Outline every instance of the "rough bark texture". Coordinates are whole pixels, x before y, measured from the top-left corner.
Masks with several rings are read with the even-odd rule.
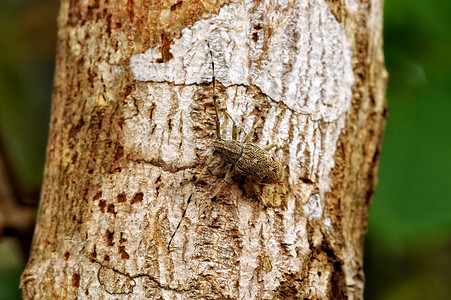
[[[40,208],[30,259],[22,277],[21,289],[24,299],[144,299],[224,299],[361,299],[363,292],[362,250],[369,206],[375,186],[380,145],[385,119],[385,74],[381,42],[382,0],[344,1],[321,0],[201,2],[197,1],[63,1],[60,8],[57,59],[50,134]],[[214,175],[196,185],[183,179],[200,172],[211,151],[211,142],[215,138],[211,62],[206,40],[211,44],[216,70],[216,94],[225,104],[243,132],[247,132],[258,117],[266,114],[266,121],[256,132],[255,141],[262,145],[287,142],[289,147],[275,152],[285,167],[285,178],[278,184],[263,186],[260,197],[270,206],[265,209],[246,179],[237,177],[214,202],[210,200],[224,180]],[[192,200],[171,248],[167,249],[168,242],[180,219],[191,194]],[[224,134],[230,138],[231,124],[222,117]]]

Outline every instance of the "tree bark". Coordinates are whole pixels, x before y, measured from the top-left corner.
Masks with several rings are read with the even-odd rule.
[[[30,258],[22,277],[21,288],[24,299],[50,298],[55,299],[224,299],[362,299],[364,276],[362,268],[363,244],[369,207],[375,186],[380,146],[386,111],[384,98],[386,79],[381,42],[382,0],[347,1],[316,0],[270,1],[233,1],[199,2],[195,0],[173,2],[125,1],[62,1],[58,21],[58,47],[50,133],[39,213]],[[212,141],[216,138],[211,59],[215,62],[216,95],[225,104],[241,130],[241,138],[263,114],[266,122],[255,132],[254,141],[262,146],[274,143],[288,143],[287,147],[275,153],[285,167],[284,179],[278,184],[262,186],[261,195],[250,189],[248,180],[237,175],[214,202],[210,200],[224,181],[220,176],[212,176],[196,184],[185,179],[201,172],[212,149]],[[190,196],[192,200],[169,250],[168,243],[182,216]],[[221,117],[223,137],[231,138],[231,122]],[[258,198],[269,204],[266,210]],[[217,157],[211,168],[221,162]],[[211,45],[211,58],[206,41]]]

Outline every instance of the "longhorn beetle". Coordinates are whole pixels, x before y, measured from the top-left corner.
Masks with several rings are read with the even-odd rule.
[[[222,185],[211,199],[214,199],[220,195],[226,183],[230,182],[232,175],[235,173],[246,176],[250,180],[254,190],[259,191],[258,184],[273,184],[282,181],[284,170],[282,164],[268,151],[275,147],[279,150],[286,145],[281,146],[274,144],[262,148],[251,141],[256,128],[262,123],[265,117],[261,116],[248,133],[244,137],[242,141],[238,141],[238,131],[236,123],[230,114],[217,98],[215,91],[215,77],[213,55],[208,41],[206,41],[211,58],[212,72],[213,96],[213,100],[215,112],[215,121],[217,138],[213,143],[213,152],[208,159],[205,166],[195,180],[194,186],[202,179],[209,176],[204,174],[213,158],[214,154],[218,154],[222,161],[220,167],[228,166]],[[232,140],[225,140],[221,137],[221,133],[219,115],[220,110],[232,121]],[[188,198],[186,206],[181,219],[172,235],[168,244],[169,249],[173,239],[180,226],[192,197],[192,193]]]

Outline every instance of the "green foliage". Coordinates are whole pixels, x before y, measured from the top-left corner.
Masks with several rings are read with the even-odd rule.
[[[370,224],[370,233],[382,243],[417,243],[418,239],[429,237],[434,233],[445,234],[451,232],[451,196],[451,173],[449,169],[451,165],[451,124],[450,120],[451,106],[449,99],[451,95],[451,35],[451,25],[443,7],[438,4],[442,1],[414,2],[397,0],[386,2],[385,35],[385,48],[386,62],[390,77],[387,94],[389,114],[381,156],[379,183],[371,211]]]
[[[24,194],[32,193],[39,188],[42,177],[48,128],[54,64],[56,33],[56,11],[50,0],[32,1],[19,1],[9,0],[0,2],[0,35],[1,39],[0,56],[0,138],[7,156],[10,161]],[[27,5],[31,3],[35,5]]]
[[[19,280],[24,264],[19,247],[14,239],[11,238],[1,239],[0,248],[0,299],[5,300],[11,300],[20,299],[19,286]]]
[[[451,106],[451,23],[449,17],[451,2],[446,0],[420,1],[397,0],[385,2],[385,31],[384,35],[386,66],[390,75],[387,93],[389,113],[381,156],[378,185],[370,214],[365,263],[365,269],[367,277],[366,299],[444,299],[449,297],[446,288],[451,279],[451,258],[450,254],[451,234],[451,124],[450,120]]]
[[[13,179],[19,192],[26,202],[36,203],[42,179],[48,128],[55,54],[57,1],[51,0],[0,0],[0,144],[13,173]],[[20,275],[24,267],[24,256],[16,244],[18,240],[6,239],[0,239],[0,299],[8,300],[21,299],[19,291],[19,283]]]

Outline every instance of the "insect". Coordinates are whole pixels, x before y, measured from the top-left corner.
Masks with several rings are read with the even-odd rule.
[[[258,184],[273,184],[281,181],[284,174],[284,168],[277,158],[268,151],[275,147],[278,149],[285,147],[276,144],[272,144],[263,148],[252,142],[251,140],[257,127],[264,121],[265,117],[260,117],[249,132],[244,137],[241,142],[238,139],[238,131],[236,123],[230,114],[217,98],[215,91],[215,77],[213,55],[209,44],[207,40],[208,49],[211,57],[213,93],[213,100],[215,112],[216,139],[213,143],[213,152],[207,160],[206,164],[202,171],[195,179],[194,185],[209,175],[204,175],[215,154],[219,155],[222,160],[221,168],[227,166],[227,170],[223,182],[218,190],[211,199],[218,197],[227,183],[231,182],[232,175],[236,173],[249,178],[255,191],[259,190]],[[232,140],[223,139],[221,135],[221,126],[219,116],[219,112],[224,113],[232,122]],[[182,217],[169,241],[168,248],[169,249],[173,239],[180,226],[192,197],[192,193],[188,198],[186,207],[182,215]]]

